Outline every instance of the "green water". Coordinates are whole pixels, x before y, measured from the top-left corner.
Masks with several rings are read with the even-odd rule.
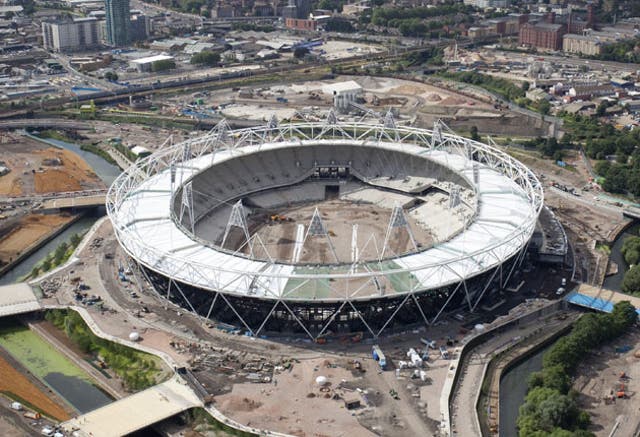
[[[74,376],[83,379],[88,380],[87,375],[83,371],[62,355],[52,346],[26,327],[8,327],[4,326],[0,328],[0,345],[10,353],[14,358],[20,362],[32,373],[36,376],[41,379],[45,378],[49,373],[56,372],[69,376]]]
[[[110,398],[93,384],[87,374],[35,333],[24,326],[6,323],[0,324],[0,347],[4,348],[11,356],[18,361],[35,376],[56,392],[72,406],[81,413],[87,412],[111,402]]]

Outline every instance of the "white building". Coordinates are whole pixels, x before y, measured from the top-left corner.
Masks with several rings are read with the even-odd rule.
[[[473,6],[480,9],[493,8],[505,8],[509,6],[509,0],[464,0],[463,2],[464,4]]]
[[[160,61],[174,61],[175,58],[173,56],[163,55],[152,56],[143,58],[135,59],[130,62],[131,66],[135,68],[140,72],[148,72],[152,71],[154,63]]]
[[[324,85],[322,89],[323,93],[329,95],[333,95],[333,103],[335,108],[341,111],[348,111],[351,103],[355,103],[358,97],[362,96],[363,91],[361,86],[356,81],[351,80],[348,81]]]
[[[45,49],[57,52],[68,52],[92,49],[98,47],[100,43],[99,32],[99,23],[95,17],[73,19],[73,21],[42,22],[43,40]]]

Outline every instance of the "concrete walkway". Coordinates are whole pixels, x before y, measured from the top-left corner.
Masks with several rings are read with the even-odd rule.
[[[79,436],[108,437],[125,435],[141,429],[191,408],[203,406],[202,402],[180,377],[174,376],[173,378],[165,382],[77,417],[66,422],[61,425],[66,432]]]

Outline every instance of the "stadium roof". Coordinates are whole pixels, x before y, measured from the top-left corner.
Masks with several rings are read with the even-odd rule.
[[[354,269],[328,266],[316,271],[291,264],[260,261],[217,250],[194,241],[170,217],[172,192],[170,170],[166,168],[143,181],[121,198],[117,210],[110,212],[120,242],[131,255],[150,268],[182,282],[206,289],[244,295],[274,299],[309,299],[297,284],[303,281],[319,279],[328,283],[342,278],[367,279],[377,275],[406,275],[411,277],[410,285],[389,290],[388,296],[437,288],[456,283],[489,270],[511,258],[525,246],[533,231],[539,208],[515,180],[489,166],[476,161],[478,209],[475,219],[466,230],[449,240],[423,251],[398,257],[383,266],[367,266]],[[215,163],[243,154],[295,145],[308,146],[347,144],[363,145],[361,141],[338,139],[297,140],[248,145],[231,150],[219,150],[212,156],[208,154],[190,160],[188,164],[177,168],[176,181],[184,181]],[[388,141],[377,141],[365,146],[386,149],[397,149],[421,155],[440,163],[470,180],[474,180],[472,161],[461,155],[411,144]],[[381,295],[369,288],[359,289],[312,297],[325,300],[368,299]]]

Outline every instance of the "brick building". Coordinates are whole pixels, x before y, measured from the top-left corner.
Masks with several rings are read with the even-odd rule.
[[[317,30],[318,20],[289,18],[285,18],[285,26],[290,29],[301,30],[306,30],[313,31]]]
[[[563,37],[566,32],[566,27],[564,24],[546,23],[537,23],[535,24],[527,23],[520,27],[519,36],[519,44],[524,46],[535,47],[539,49],[560,50],[562,49],[563,41]]]

